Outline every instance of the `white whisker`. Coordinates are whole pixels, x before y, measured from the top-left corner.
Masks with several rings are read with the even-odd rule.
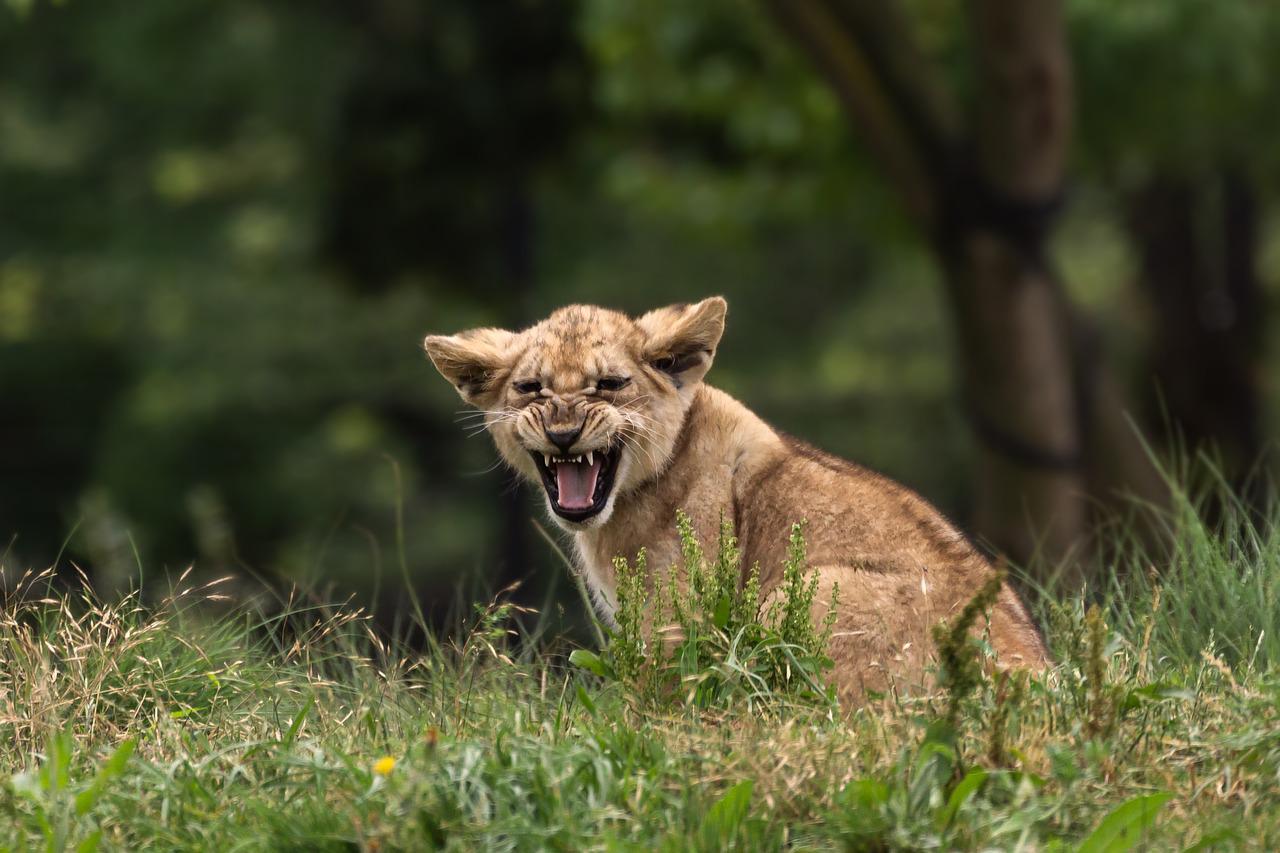
[[[652,440],[658,439],[660,436],[657,430],[653,427],[647,425],[634,417],[634,415],[629,414],[624,416],[624,420],[631,429],[640,436]]]
[[[642,446],[634,436],[630,436],[623,432],[619,432],[618,437],[623,444],[634,452],[645,457],[648,461],[651,467],[655,469],[658,467],[657,462],[653,454],[649,449]]]

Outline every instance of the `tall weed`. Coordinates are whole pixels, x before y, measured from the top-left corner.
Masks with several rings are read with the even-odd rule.
[[[834,693],[823,678],[833,664],[826,652],[836,612],[838,589],[829,605],[828,616],[818,625],[812,618],[818,590],[816,576],[807,571],[802,522],[792,526],[782,582],[775,600],[767,604],[761,598],[759,565],[754,565],[744,574],[738,544],[730,522],[722,518],[715,555],[707,557],[686,513],[676,515],[683,564],[654,572],[643,549],[634,560],[615,559],[617,583],[616,625],[600,655],[579,649],[571,658],[575,663],[622,686],[633,698],[656,706],[678,701],[702,709],[743,701],[752,708],[783,702],[805,702],[834,706]]]

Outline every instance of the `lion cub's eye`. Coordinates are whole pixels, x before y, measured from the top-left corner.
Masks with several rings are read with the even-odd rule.
[[[522,394],[533,394],[538,392],[542,389],[542,385],[540,381],[532,379],[514,382],[513,387],[516,392]]]
[[[670,355],[654,360],[651,365],[659,371],[670,374],[676,372],[677,363],[677,359],[674,355]]]
[[[597,390],[609,392],[616,391],[621,389],[630,383],[630,378],[624,377],[609,376],[599,378],[595,383]]]

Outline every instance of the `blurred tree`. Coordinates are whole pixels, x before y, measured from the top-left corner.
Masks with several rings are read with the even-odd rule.
[[[1280,153],[1273,141],[1280,128],[1273,87],[1280,64],[1274,45],[1280,36],[1280,7],[1270,3],[1219,5],[1189,0],[1135,0],[1120,7],[1102,0],[1074,0],[1069,9],[1082,103],[1081,170],[1112,187],[1137,257],[1136,279],[1150,313],[1150,352],[1139,380],[1150,425],[1171,424],[1190,448],[1213,447],[1229,476],[1240,484],[1263,454],[1259,379],[1265,317],[1258,259],[1265,206],[1280,171]]]
[[[542,174],[571,157],[573,135],[589,121],[586,64],[574,28],[574,5],[566,0],[505,0],[484,3],[444,0],[426,5],[405,0],[374,0],[358,4],[339,2],[333,9],[361,35],[360,59],[342,102],[333,161],[333,190],[328,206],[327,254],[343,267],[357,289],[379,293],[394,282],[451,283],[488,310],[490,321],[517,329],[532,321],[531,304],[535,283],[536,216],[533,185]],[[527,578],[532,564],[528,501],[512,480],[501,492],[503,539],[501,569],[493,580],[500,587]],[[434,429],[422,420],[435,415],[393,404],[386,413],[412,443],[425,470],[439,469],[440,444],[423,439]]]
[[[5,474],[0,496],[0,554],[6,553],[12,536],[20,554],[65,542],[68,532],[66,524],[75,496],[92,472],[94,441],[109,417],[111,405],[133,378],[134,367],[125,362],[121,351],[102,342],[73,339],[13,340],[0,332],[0,385],[4,399],[0,409],[0,471]]]
[[[1127,195],[1127,222],[1140,258],[1139,282],[1152,309],[1154,332],[1148,367],[1153,380],[1145,384],[1149,423],[1169,422],[1189,448],[1208,448],[1223,466],[1223,473],[1239,487],[1248,486],[1252,467],[1261,461],[1262,447],[1258,380],[1263,326],[1262,293],[1256,267],[1258,235],[1258,204],[1252,187],[1234,170],[1226,169],[1213,180],[1193,181],[1182,175],[1166,175],[1148,180]]]
[[[975,527],[1001,550],[1022,562],[1038,551],[1056,560],[1086,539],[1088,483],[1103,480],[1089,471],[1114,472],[1114,457],[1142,460],[1141,452],[1123,427],[1123,417],[1049,259],[1048,242],[1060,204],[1072,114],[1071,68],[1061,5],[1057,0],[976,0],[968,5],[976,75],[972,124],[964,131],[955,108],[920,51],[912,22],[898,4],[857,0],[769,0],[775,17],[831,83],[848,113],[898,189],[904,206],[931,242],[947,277],[957,325],[965,395],[980,446]],[[1126,443],[1122,453],[1113,453],[1116,442]]]
[[[351,273],[354,286],[377,291],[406,276],[442,278],[460,283],[479,298],[499,298],[513,302],[512,315],[522,314],[520,293],[512,291],[513,279],[530,276],[531,181],[570,154],[573,134],[589,120],[586,67],[574,30],[573,5],[565,0],[501,0],[482,4],[453,0],[424,4],[407,0],[372,0],[362,3],[336,2],[332,11],[360,36],[359,58],[341,102],[332,161],[332,193],[328,203],[328,253]]]

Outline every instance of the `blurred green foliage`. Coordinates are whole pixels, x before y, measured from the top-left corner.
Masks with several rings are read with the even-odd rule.
[[[455,418],[461,404],[417,349],[424,332],[527,322],[570,300],[637,310],[717,292],[730,298],[730,326],[711,378],[788,431],[897,476],[963,519],[972,442],[953,396],[946,306],[936,270],[827,89],[758,7],[721,0],[650,0],[310,3],[251,0],[97,0],[62,4],[9,0],[0,18],[0,520],[11,570],[67,556],[92,565],[107,585],[127,585],[139,566],[220,570],[241,566],[371,594],[379,572],[395,571],[397,512],[403,513],[407,566],[438,601],[460,577],[550,576],[552,561],[535,539],[518,565],[509,547],[538,505],[499,500],[509,483],[482,436],[468,440]],[[1274,201],[1280,14],[1272,4],[1069,2],[1080,114],[1073,201],[1056,247],[1075,295],[1104,314],[1116,351],[1134,357],[1145,328],[1128,286],[1134,262],[1117,201],[1133,182],[1160,170],[1196,176],[1212,163],[1242,163],[1268,204]],[[961,4],[911,0],[926,51],[963,99],[970,88]],[[1272,287],[1280,270],[1274,226],[1262,259]]]

